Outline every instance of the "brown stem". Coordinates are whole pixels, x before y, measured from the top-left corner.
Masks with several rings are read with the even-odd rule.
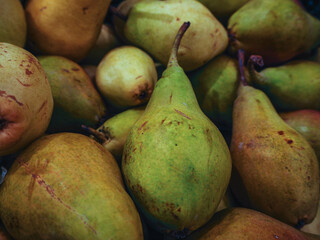
[[[103,143],[107,141],[108,140],[105,135],[101,132],[85,125],[81,125],[82,128],[86,131],[91,134],[96,138],[98,142],[102,144]]]
[[[262,56],[258,55],[251,55],[248,61],[247,66],[249,70],[250,72],[251,70],[251,72],[256,70],[255,68],[256,66],[261,67],[265,66],[264,65],[263,59]]]
[[[243,49],[239,49],[238,52],[238,60],[240,75],[240,79],[243,86],[247,86],[248,85],[245,77],[244,65],[245,57],[245,51]]]
[[[184,22],[180,28],[175,38],[171,52],[168,64],[168,67],[172,66],[174,64],[178,64],[177,59],[177,55],[181,40],[184,34],[189,27],[191,23],[188,21],[189,22]]]
[[[127,21],[128,17],[122,14],[116,7],[112,6],[110,6],[109,9],[113,15],[117,16],[118,17],[124,21]]]

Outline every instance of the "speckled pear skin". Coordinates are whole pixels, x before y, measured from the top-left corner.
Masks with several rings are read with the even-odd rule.
[[[259,72],[249,65],[249,69],[252,80],[254,86],[264,91],[267,95],[277,110],[278,109],[284,111],[304,109],[311,109],[320,110],[320,63],[314,61],[300,60],[295,60],[283,65],[275,67],[268,67]]]
[[[249,206],[291,225],[298,225],[298,223],[308,223],[312,221],[316,215],[319,196],[319,171],[317,158],[313,149],[304,137],[284,122],[275,110],[267,96],[261,91],[250,86],[246,86],[240,85],[237,99],[235,101],[233,115],[233,129],[231,145],[230,149],[234,168],[236,173],[238,173],[245,191],[248,194],[244,197],[237,193],[238,186],[234,184],[231,185],[233,191],[241,202],[248,200]],[[240,181],[236,182],[241,186]]]
[[[126,185],[137,205],[153,227],[159,231],[174,234],[187,234],[203,225],[211,218],[224,194],[228,185],[231,172],[231,162],[229,150],[223,137],[216,127],[202,112],[198,104],[190,82],[183,70],[178,64],[176,59],[171,59],[167,68],[158,82],[144,113],[134,125],[127,138],[122,159],[122,169]]]
[[[215,215],[211,221],[202,230],[186,239],[189,240],[257,240],[255,239],[264,240],[279,239],[302,240],[306,240],[319,239],[315,236],[308,235],[286,224],[260,212],[251,209],[241,208],[237,207],[223,210]]]
[[[185,71],[190,71],[202,66],[211,59],[221,53],[227,48],[228,42],[227,31],[222,25],[203,4],[195,0],[170,0],[166,1],[142,1],[135,4],[130,11],[124,30],[125,37],[133,44],[142,48],[164,65],[168,63],[171,47],[173,43],[175,35],[183,21],[191,21],[191,26],[183,39],[180,46],[178,56],[179,63]]]
[[[73,133],[59,133],[42,137],[27,148],[23,153],[19,155],[10,169],[0,189],[0,216],[6,228],[15,240],[37,240],[50,239],[79,240],[134,239],[139,240],[143,239],[141,221],[133,202],[125,190],[120,171],[116,161],[108,151],[98,143],[86,136]]]
[[[48,130],[50,132],[73,131],[79,131],[81,128],[81,124],[86,124],[90,126],[96,126],[102,118],[106,115],[107,111],[103,100],[96,88],[93,82],[83,68],[75,62],[62,56],[39,56],[38,58],[41,65],[45,71],[51,87],[55,105]]]
[[[297,131],[306,138],[315,151],[316,154],[318,158],[319,164],[320,162],[320,111],[308,109],[303,109],[305,110],[300,110],[288,112],[284,112],[280,113],[281,118],[289,125]]]
[[[255,54],[262,56],[266,65],[273,65],[285,62],[317,45],[320,40],[320,21],[305,11],[297,4],[291,0],[285,0],[281,1],[275,0],[256,0],[250,1],[233,14],[230,18],[227,27],[230,38],[230,52],[235,53],[239,49],[244,49],[248,55]]]

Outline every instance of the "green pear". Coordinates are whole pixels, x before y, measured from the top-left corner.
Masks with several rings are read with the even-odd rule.
[[[320,100],[319,96],[320,92],[320,63],[312,61],[302,60],[296,60],[280,66],[266,68],[259,72],[254,68],[254,62],[250,60],[248,66],[253,84],[255,87],[260,89],[265,92],[275,107],[275,108],[284,111],[284,110],[315,109],[320,110]],[[255,57],[259,59],[259,56]]]
[[[224,51],[228,44],[228,39],[226,30],[221,24],[203,4],[195,0],[169,0],[165,1],[142,1],[134,4],[130,11],[124,29],[125,37],[132,43],[144,49],[165,66],[169,59],[170,51],[175,35],[183,21],[190,21],[192,24],[182,41],[178,54],[178,59],[181,66],[185,71],[194,70],[202,66],[211,59]]]
[[[220,19],[222,19],[229,18],[232,14],[250,0],[225,0],[222,2],[218,0],[197,0],[206,6],[214,15],[216,17]]]
[[[0,216],[6,228],[15,240],[38,240],[49,239],[78,240],[133,239],[139,240],[143,239],[141,221],[138,213],[133,202],[125,190],[120,170],[113,156],[103,147],[95,141],[84,135],[73,133],[59,133],[42,137],[30,145],[14,162],[0,188]]]
[[[186,22],[180,28],[173,46],[169,63],[161,78],[158,82],[144,113],[133,126],[127,138],[122,159],[122,168],[125,182],[131,195],[151,226],[161,232],[169,233],[176,236],[188,234],[206,223],[213,215],[228,186],[231,172],[231,161],[229,149],[223,137],[217,128],[205,115],[200,109],[190,82],[183,70],[178,64],[177,57],[178,48],[182,36],[188,27],[190,23]]]
[[[83,59],[94,45],[98,37],[105,17],[110,4],[111,0],[57,0],[53,1],[49,0],[28,0],[25,7],[28,32],[28,37],[33,49],[35,49],[46,55],[57,55],[66,57],[74,61],[79,61]]]
[[[135,122],[138,120],[145,110],[144,106],[140,107],[129,109],[117,114],[111,118],[107,120],[96,130],[89,128],[88,130],[92,133],[92,137],[101,144],[108,150],[110,151],[117,160],[121,158],[126,140],[127,136]]]
[[[27,36],[27,26],[25,14],[22,4],[19,0],[0,0],[0,42],[5,42],[10,43],[23,48],[25,44]]]
[[[232,115],[233,103],[236,97],[239,83],[239,73],[237,60],[224,54],[213,59],[203,67],[191,73],[190,78],[200,106],[204,113],[214,122],[222,125],[231,126],[232,122]]]
[[[223,210],[216,214],[214,216],[210,222],[203,229],[186,239],[191,240],[241,240],[268,240],[272,239],[309,240],[318,239],[302,232],[280,221],[260,212],[251,209],[241,208],[232,208]]]
[[[238,95],[234,103],[233,116],[233,120],[232,139],[230,148],[234,170],[232,174],[231,188],[241,203],[246,206],[256,209],[293,226],[310,223],[315,218],[319,199],[319,170],[317,158],[315,152],[305,138],[299,133],[288,125],[283,120],[278,114],[267,96],[264,92],[247,85],[244,81],[243,83],[239,85]],[[242,80],[246,79],[242,76]]]
[[[50,132],[67,131],[75,131],[81,129],[81,124],[86,124],[92,126],[96,126],[106,113],[106,108],[102,99],[102,98],[96,89],[92,81],[80,65],[73,61],[61,56],[39,56],[38,59],[48,77],[52,91],[53,97],[55,104],[50,124],[48,129]]]
[[[11,154],[20,150],[42,135],[46,130],[52,115],[53,107],[53,99],[50,85],[43,69],[35,56],[29,52],[15,45],[8,43],[0,43],[0,156]]]
[[[297,131],[306,138],[315,151],[316,154],[320,164],[320,111],[308,109],[307,109],[295,111],[290,112],[286,112],[280,113],[281,118],[289,125]]]
[[[320,41],[320,20],[312,16],[292,0],[254,0],[248,2],[231,16],[228,22],[228,29],[230,40],[230,51],[234,53],[239,49],[244,49],[249,55],[253,54],[262,55],[266,65],[272,65],[282,63],[318,45]]]
[[[96,71],[96,81],[97,87],[106,100],[111,104],[119,108],[124,108],[139,105],[147,102],[150,98],[157,80],[157,71],[153,60],[145,51],[133,46],[121,46],[112,50],[107,53],[99,64]]]

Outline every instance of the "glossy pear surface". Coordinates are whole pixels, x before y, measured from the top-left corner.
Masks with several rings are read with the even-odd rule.
[[[296,60],[280,66],[266,68],[259,72],[249,66],[249,69],[252,80],[254,86],[264,91],[272,102],[276,109],[287,110],[310,109],[315,109],[320,110],[320,63],[312,61],[300,60]]]
[[[228,22],[228,28],[230,39],[230,50],[235,53],[239,49],[243,49],[248,55],[255,54],[262,56],[266,65],[272,65],[285,62],[317,45],[320,40],[320,21],[308,13],[292,0],[285,0],[281,1],[275,0],[254,0],[248,2],[231,16]]]
[[[51,55],[56,55],[63,56],[75,61],[81,60],[87,55],[89,51],[94,45],[97,39],[104,19],[110,4],[111,0],[70,0],[66,1],[62,0],[57,0],[53,1],[49,0],[28,0],[25,8],[27,20],[28,38],[31,42],[34,48],[40,51],[44,54]]]
[[[204,5],[195,0],[169,0],[167,1],[144,1],[134,4],[130,12],[124,29],[124,33],[127,39],[132,43],[144,49],[164,65],[168,63],[171,48],[174,40],[174,37],[179,28],[184,21],[191,21],[190,29],[186,33],[181,43],[178,54],[178,59],[180,64],[185,71],[193,70],[202,66],[211,59],[224,51],[228,44],[228,39],[226,30],[221,24]]]
[[[305,109],[306,110],[301,110],[283,113],[280,113],[280,115],[285,122],[297,131],[308,140],[308,141],[315,151],[316,154],[320,164],[320,111],[315,110]]]
[[[130,239],[143,240],[140,218],[133,202],[125,190],[118,165],[110,153],[98,143],[86,136],[72,133],[60,133],[45,136],[30,145],[23,153],[19,155],[10,169],[0,189],[0,197],[1,201],[0,212],[1,219],[9,232],[16,240],[29,239],[37,240],[48,239],[81,240]]]
[[[25,44],[27,35],[27,26],[25,13],[22,5],[19,0],[0,0],[0,42],[5,42],[10,43],[23,48]]]
[[[101,93],[109,103],[120,108],[139,105],[148,101],[153,91],[157,78],[157,73],[153,59],[144,51],[134,46],[123,46],[114,49],[107,53],[99,64],[96,73],[96,84]]]
[[[208,225],[207,225],[196,234],[188,239],[189,240],[239,240],[257,240],[255,239],[264,240],[276,239],[305,240],[317,239],[308,236],[304,233],[288,225],[258,211],[244,208],[232,208],[223,210],[215,215]]]
[[[246,86],[240,85],[237,99],[235,100],[233,114],[233,128],[231,146],[230,150],[235,171],[241,179],[231,186],[233,191],[242,204],[247,204],[251,207],[291,225],[296,225],[301,222],[308,223],[312,221],[316,214],[319,195],[319,171],[317,158],[314,151],[305,138],[283,121],[274,108],[267,96],[261,91],[250,86]],[[246,197],[239,197],[240,186],[242,182],[243,187],[242,194],[246,194]]]
[[[22,149],[45,132],[48,126],[52,114],[53,106],[53,99],[50,86],[48,80],[44,71],[37,59],[29,52],[17,46],[7,43],[0,43],[0,156],[10,154]]]
[[[81,124],[85,124],[95,126],[106,113],[106,108],[102,99],[102,98],[95,87],[92,81],[81,66],[73,61],[61,56],[40,56],[38,58],[49,80],[55,104],[49,128],[50,132],[65,131],[70,131],[78,129],[81,129]]]

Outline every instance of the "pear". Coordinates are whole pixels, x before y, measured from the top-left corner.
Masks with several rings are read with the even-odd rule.
[[[213,15],[219,19],[225,19],[229,18],[232,14],[250,0],[226,0],[221,3],[221,1],[217,0],[197,0],[206,6],[213,14]]]
[[[280,66],[266,68],[259,72],[255,68],[253,60],[248,62],[248,67],[252,80],[254,86],[264,91],[272,102],[276,109],[282,110],[315,109],[320,110],[320,100],[319,96],[320,90],[320,63],[312,61],[302,60],[296,60]],[[255,59],[260,58],[257,55]]]
[[[126,140],[128,134],[134,124],[140,117],[143,113],[145,109],[145,106],[129,109],[117,114],[111,118],[105,121],[97,130],[88,127],[89,132],[91,133],[93,138],[101,144],[108,150],[110,151],[117,160],[121,158]]]
[[[308,109],[303,109],[305,110],[300,110],[289,112],[284,112],[280,113],[281,118],[289,125],[297,131],[306,138],[315,151],[320,164],[320,111]]]
[[[313,234],[319,235],[319,240],[320,238],[320,201],[319,201],[317,214],[315,218],[311,223],[306,225],[301,228],[301,231]]]
[[[55,104],[51,120],[48,131],[50,132],[67,131],[75,131],[81,129],[81,124],[86,124],[92,126],[96,126],[105,115],[106,113],[106,108],[102,98],[95,87],[92,81],[80,65],[73,61],[61,56],[38,56],[39,61],[47,75],[52,91],[53,97]]]
[[[79,61],[83,59],[94,45],[99,35],[102,24],[110,4],[111,0],[57,0],[53,1],[49,0],[28,0],[26,4],[26,13],[28,33],[28,39],[31,43],[32,47],[44,54],[49,55],[57,55],[66,57],[74,61]]]
[[[202,66],[207,62],[224,51],[228,44],[228,39],[226,30],[222,25],[204,5],[195,0],[169,0],[167,1],[142,1],[134,4],[129,13],[124,29],[124,35],[131,43],[142,48],[152,55],[156,59],[164,65],[166,65],[169,59],[170,51],[174,38],[175,33],[177,32],[183,21],[190,21],[192,25],[183,40],[179,49],[178,58],[182,68],[186,71],[194,70]]]
[[[0,0],[0,42],[5,42],[10,43],[23,48],[25,44],[27,35],[27,26],[25,14],[22,4],[19,0]]]
[[[107,53],[99,64],[96,71],[96,83],[97,87],[106,100],[112,105],[121,108],[136,106],[147,102],[152,94],[157,78],[157,71],[153,60],[145,51],[133,46],[122,46],[112,50]]]
[[[230,51],[235,54],[238,49],[244,49],[248,55],[255,54],[262,56],[266,65],[273,65],[285,62],[302,53],[318,45],[320,41],[320,21],[308,13],[292,0],[254,0],[248,2],[231,16],[228,22],[228,30],[230,38]]]
[[[115,34],[115,32],[113,28],[110,24],[102,24],[100,32],[95,44],[90,50],[86,56],[81,62],[83,63],[81,64],[98,65],[106,53],[120,45],[120,43],[117,38]]]
[[[53,99],[50,85],[43,69],[37,59],[29,52],[15,45],[8,43],[0,43],[0,156],[2,156],[14,153],[30,144],[34,140],[42,135],[46,130],[50,121],[53,109]]]
[[[236,97],[239,83],[239,77],[238,62],[236,59],[224,54],[213,59],[203,67],[191,73],[190,74],[190,78],[200,106],[204,113],[215,123],[229,127],[232,123],[232,115],[233,103]],[[248,77],[248,72],[246,71]]]
[[[224,239],[233,240],[257,240],[255,239],[264,240],[276,239],[305,240],[319,239],[302,232],[286,224],[260,212],[250,209],[237,207],[223,210],[216,214],[214,216],[210,222],[203,229],[186,239],[191,240],[226,240]]]
[[[139,240],[143,239],[141,220],[133,202],[125,190],[121,175],[120,170],[115,160],[107,150],[95,141],[84,135],[73,133],[59,133],[42,137],[30,145],[23,153],[19,155],[10,169],[0,189],[0,216],[9,233],[17,240],[30,239],[34,240],[51,239],[76,240],[134,239]]]
[[[169,63],[161,78],[158,82],[144,113],[133,126],[127,138],[122,159],[122,168],[125,182],[131,195],[151,226],[158,231],[169,233],[175,236],[185,236],[206,223],[213,215],[228,186],[231,172],[231,161],[229,149],[222,135],[213,123],[204,115],[199,106],[190,82],[183,70],[178,64],[177,57],[178,48],[182,36],[188,27],[190,23],[186,21],[180,28],[173,46]]]
[[[232,139],[230,148],[234,170],[232,174],[231,188],[240,202],[245,206],[261,211],[290,225],[298,226],[309,223],[314,219],[317,211],[317,206],[319,199],[319,170],[317,158],[315,152],[305,138],[283,121],[276,111],[265,93],[246,84],[244,74],[241,78],[243,83],[239,85],[238,95],[234,103],[233,116],[233,120]],[[240,59],[239,64],[243,64],[243,53],[241,50],[239,54]]]

